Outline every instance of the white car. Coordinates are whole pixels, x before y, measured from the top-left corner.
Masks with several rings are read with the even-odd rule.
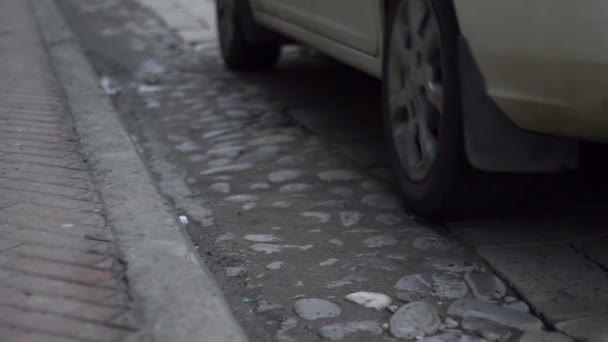
[[[273,67],[279,59],[282,44],[289,40],[308,45],[383,80],[384,118],[389,149],[405,199],[414,210],[425,215],[444,216],[480,212],[500,206],[504,195],[528,186],[531,175],[578,168],[580,164],[580,141],[608,142],[608,0],[586,0],[580,3],[569,0],[217,0],[220,46],[226,65],[232,70],[257,70]]]

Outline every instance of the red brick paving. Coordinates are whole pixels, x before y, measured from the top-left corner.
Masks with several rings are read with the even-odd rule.
[[[0,91],[0,341],[59,341],[118,341],[132,333],[134,329],[116,323],[117,318],[130,312],[120,265],[112,254],[114,249],[103,218],[97,211],[96,196],[90,186],[89,174],[78,153],[78,143],[66,121],[63,102],[33,18],[24,0],[5,0],[0,3]]]

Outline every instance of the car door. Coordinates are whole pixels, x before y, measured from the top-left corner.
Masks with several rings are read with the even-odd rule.
[[[371,55],[378,55],[380,48],[380,22],[381,5],[379,0],[313,0],[316,13],[315,31],[319,34],[338,42]]]
[[[313,0],[252,0],[256,10],[280,19],[289,24],[292,24],[310,30],[314,24],[314,17],[315,15],[313,5],[314,5]]]

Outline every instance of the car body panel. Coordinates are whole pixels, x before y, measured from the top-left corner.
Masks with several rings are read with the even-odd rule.
[[[315,21],[315,31],[321,35],[346,45],[360,51],[374,56],[378,56],[380,51],[380,39],[382,31],[380,23],[380,1],[374,0],[314,0],[314,7],[316,16]]]
[[[587,0],[581,4],[566,0],[454,0],[461,30],[483,75],[488,94],[517,126],[529,131],[561,136],[608,142],[608,4],[606,0]],[[383,13],[382,0],[251,0],[254,4],[254,17],[263,25],[298,40],[350,65],[378,77],[382,76]]]
[[[273,3],[281,3],[285,0],[251,0],[253,5],[254,12],[254,16],[257,22],[270,29],[281,33],[300,42],[313,47],[341,61],[376,77],[381,77],[382,71],[382,65],[380,56],[367,53],[357,49],[344,42],[338,41],[334,38],[326,37],[318,32],[317,27],[318,18],[312,14],[302,20],[293,21],[284,11],[283,14],[275,9],[271,11],[265,10],[268,6],[272,6]],[[301,1],[301,5],[308,0],[288,0],[292,2]],[[308,3],[311,10],[314,7],[312,3]],[[382,39],[376,38],[377,43]],[[381,34],[379,29],[377,35]],[[301,15],[305,11],[300,11]]]
[[[608,16],[608,3],[604,0],[588,0],[579,3],[566,0],[461,0],[455,2],[461,30],[469,45],[485,79],[488,93],[505,113],[521,128],[536,132],[608,142]]]

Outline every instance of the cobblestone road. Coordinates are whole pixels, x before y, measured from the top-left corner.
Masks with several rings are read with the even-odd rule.
[[[569,341],[564,335],[539,335],[539,329],[560,330],[584,340],[606,334],[608,303],[605,244],[605,218],[596,211],[559,217],[441,224],[424,221],[404,211],[395,190],[382,145],[379,118],[379,82],[303,49],[289,49],[278,71],[264,74],[230,74],[223,69],[209,26],[209,6],[192,7],[187,20],[182,16],[191,2],[183,0],[161,4],[157,1],[143,0],[148,9],[133,1],[102,1],[93,3],[65,0],[60,2],[96,65],[103,86],[114,98],[136,142],[167,196],[174,202],[195,244],[221,284],[239,320],[254,341],[315,341],[320,339],[361,341],[430,336],[426,341],[518,340],[525,341]],[[185,44],[165,26],[175,29],[190,43]]]

